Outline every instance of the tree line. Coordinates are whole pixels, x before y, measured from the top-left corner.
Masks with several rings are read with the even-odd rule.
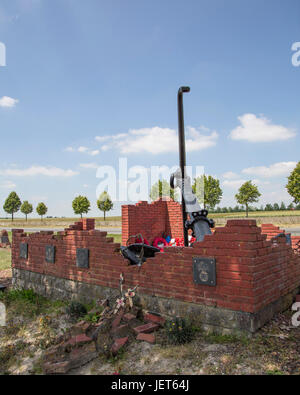
[[[31,204],[26,200],[22,203],[21,199],[19,197],[16,192],[11,192],[5,201],[3,208],[6,213],[11,214],[12,222],[14,219],[14,214],[18,212],[20,210],[25,216],[27,222],[27,216],[33,212],[33,205]],[[48,209],[46,205],[42,202],[39,202],[36,208],[36,212],[40,215],[42,219],[45,214],[47,213]]]
[[[11,214],[12,222],[14,219],[14,214],[18,212],[19,210],[25,215],[26,221],[29,214],[33,213],[33,205],[26,200],[23,203],[16,192],[11,192],[5,201],[3,208],[6,213]],[[72,205],[74,213],[80,215],[87,214],[90,209],[90,202],[87,197],[79,195],[73,200]],[[111,210],[113,208],[113,204],[108,193],[105,190],[100,196],[97,202],[97,206],[100,210],[104,212],[104,221],[106,216],[106,212]],[[48,212],[48,207],[43,202],[39,202],[36,208],[36,211],[42,220],[44,215]]]
[[[293,203],[286,206],[284,202],[271,204],[269,203],[259,208],[253,207],[250,204],[257,203],[261,194],[256,186],[251,180],[247,181],[239,188],[238,192],[235,196],[238,206],[225,208],[215,207],[220,203],[223,195],[219,180],[209,175],[202,175],[201,177],[195,178],[192,187],[200,204],[212,212],[221,213],[246,211],[247,218],[249,211],[274,211],[300,209],[300,161],[297,165],[288,178],[288,182],[286,186],[287,191],[293,199]],[[11,192],[5,202],[3,208],[8,213],[12,215],[12,222],[14,218],[14,214],[20,210],[26,217],[33,212],[33,206],[27,200],[22,203],[16,192]],[[174,200],[178,200],[178,193],[170,188],[169,182],[165,180],[160,180],[152,186],[150,193],[150,199],[153,201],[160,197],[169,196]],[[91,204],[87,197],[79,195],[73,199],[72,206],[73,210],[76,215],[80,215],[87,214],[90,209]],[[97,208],[104,213],[104,221],[106,218],[106,213],[113,209],[113,203],[108,193],[104,191],[97,201]],[[41,201],[36,207],[36,211],[42,218],[47,212],[49,208]]]
[[[280,205],[277,203],[271,204],[267,204],[259,209],[251,207],[251,204],[258,202],[261,195],[256,185],[251,180],[247,181],[239,188],[238,192],[235,196],[235,199],[240,206],[230,207],[229,208],[225,207],[221,208],[216,206],[220,203],[223,195],[219,180],[211,176],[201,175],[203,176],[195,178],[192,186],[193,190],[196,195],[199,202],[201,204],[212,212],[222,213],[246,211],[246,215],[248,218],[248,211],[274,211],[300,209],[300,161],[297,165],[288,178],[288,182],[286,186],[287,191],[293,199],[293,203],[287,206],[282,201]],[[155,201],[158,197],[169,196],[175,200],[177,200],[177,195],[170,187],[169,182],[165,180],[162,180],[152,186],[150,198]]]

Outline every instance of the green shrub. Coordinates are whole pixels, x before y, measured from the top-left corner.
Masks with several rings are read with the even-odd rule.
[[[25,290],[27,289],[20,290],[16,289],[16,290],[13,289],[6,292],[1,295],[3,297],[0,299],[4,299],[9,302],[16,301],[20,301],[20,300],[29,302],[30,303],[36,303],[40,296],[38,295],[31,289]]]
[[[166,322],[165,326],[168,339],[171,344],[183,344],[189,342],[193,339],[193,328],[191,324],[187,321],[184,319],[177,317],[174,319],[170,320]]]
[[[67,307],[66,311],[69,316],[76,319],[80,318],[86,315],[87,314],[87,310],[85,306],[81,303],[76,301],[72,301]]]

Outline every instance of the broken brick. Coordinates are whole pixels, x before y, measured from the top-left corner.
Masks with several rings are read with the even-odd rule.
[[[125,338],[120,338],[116,339],[113,345],[112,346],[111,351],[115,356],[121,348],[127,343],[128,339],[128,337],[123,337]]]
[[[144,319],[146,322],[150,322],[154,323],[159,324],[162,326],[165,324],[165,320],[162,316],[154,314],[148,313],[144,315]]]
[[[73,337],[64,344],[64,346],[79,346],[92,342],[92,338],[89,337],[84,334],[81,334]]]
[[[136,334],[145,333],[150,333],[154,331],[159,329],[159,325],[154,323],[150,323],[143,325],[133,328]]]
[[[118,327],[113,329],[112,332],[113,336],[116,337],[124,337],[129,335],[130,329],[128,325],[127,324],[123,324]]]
[[[135,315],[131,314],[132,313],[128,313],[124,315],[123,318],[125,321],[130,321],[136,318]]]
[[[150,334],[143,333],[139,333],[137,337],[137,340],[144,341],[149,342],[147,343],[154,344],[155,342],[155,335],[150,333]]]
[[[120,324],[122,318],[124,314],[123,310],[122,312],[121,310],[113,321],[112,324],[112,329],[113,329],[117,328]]]

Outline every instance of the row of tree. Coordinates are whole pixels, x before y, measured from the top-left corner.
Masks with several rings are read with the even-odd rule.
[[[6,212],[12,216],[12,222],[14,218],[14,214],[18,212],[20,210],[25,216],[27,222],[27,216],[33,212],[33,205],[28,202],[27,200],[22,203],[19,197],[16,192],[11,192],[5,201],[3,208],[5,212]],[[40,215],[42,219],[45,214],[47,213],[48,209],[46,205],[42,202],[38,203],[38,204],[36,208],[36,212]]]
[[[258,207],[249,206],[249,212],[252,211],[260,211],[258,212],[267,211],[277,211],[296,210],[300,210],[300,204],[296,205],[292,203],[286,206],[284,202],[281,202],[281,204],[275,203],[273,205],[269,203],[264,206],[262,205]],[[246,207],[242,206],[238,206],[238,205],[234,207],[219,207],[219,206],[215,208],[210,210],[211,212],[218,213],[233,213],[244,212]]]
[[[25,216],[27,222],[27,216],[33,212],[33,205],[28,202],[27,200],[22,203],[19,197],[16,192],[11,192],[5,201],[3,208],[6,213],[11,214],[12,222],[14,219],[14,214],[20,210]],[[90,203],[87,197],[82,196],[78,196],[72,201],[72,206],[75,214],[84,215],[82,214],[87,214],[90,209]],[[105,221],[106,212],[111,210],[113,208],[113,204],[107,192],[105,190],[100,196],[97,202],[98,209],[104,212],[104,219]],[[47,213],[48,209],[46,205],[42,202],[39,202],[36,208],[36,211],[41,217],[43,220],[43,216]]]
[[[292,203],[286,207],[284,203],[267,204],[259,209],[251,207],[251,203],[256,203],[261,195],[257,186],[250,181],[245,182],[239,189],[235,197],[238,204],[243,207],[237,206],[235,208],[227,207],[222,208],[216,207],[221,201],[223,194],[219,180],[211,176],[204,175],[195,179],[192,188],[197,197],[198,201],[206,208],[213,212],[237,212],[246,210],[246,217],[250,211],[276,211],[290,209],[300,209],[300,161],[290,175],[286,187],[296,206]],[[6,212],[12,215],[13,221],[14,214],[20,210],[26,216],[33,212],[33,207],[27,200],[22,203],[16,192],[11,192],[5,202],[3,207]],[[160,197],[168,196],[177,201],[178,195],[170,186],[169,182],[165,180],[160,180],[151,187],[150,197],[153,201]],[[87,214],[90,209],[91,204],[87,197],[79,195],[73,200],[72,205],[75,214],[80,215]],[[113,203],[108,193],[104,191],[97,201],[97,206],[104,214],[104,221],[106,217],[106,212],[110,211],[113,207]],[[38,214],[42,217],[46,214],[48,209],[45,204],[42,202],[37,205],[36,210]]]
[[[87,214],[90,209],[90,202],[87,197],[79,195],[73,200],[72,205],[74,213],[78,215],[81,215],[81,219],[83,214]],[[100,196],[98,200],[97,201],[97,205],[98,209],[104,213],[104,221],[106,218],[106,212],[110,211],[113,207],[113,203],[109,195],[105,190]]]
[[[246,210],[246,215],[248,218],[248,212],[250,211],[256,210],[249,205],[258,202],[259,198],[261,195],[257,187],[251,180],[244,183],[239,189],[235,197],[238,204],[242,205],[242,209],[237,206],[234,209],[230,208],[215,208],[221,201],[223,194],[219,180],[211,176],[204,175],[194,179],[194,182],[192,186],[194,193],[195,193],[200,204],[211,211],[222,212],[230,212]],[[287,208],[282,201],[280,207],[278,203],[273,204],[268,204],[263,208],[260,209],[266,211],[293,209],[295,208],[300,209],[300,161],[288,178],[288,182],[286,186],[288,192],[296,205],[295,207],[291,203]],[[177,199],[176,193],[170,187],[168,181],[163,180],[152,186],[150,198],[155,201],[158,197],[169,196],[175,200]]]

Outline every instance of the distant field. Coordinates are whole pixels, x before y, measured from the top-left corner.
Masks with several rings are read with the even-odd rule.
[[[0,219],[0,227],[15,228],[65,228],[77,221],[81,219],[74,217],[72,218],[46,218],[42,221],[39,219],[30,219],[26,222],[23,218],[16,218],[12,223],[10,219]],[[256,219],[258,225],[265,223],[272,223],[276,225],[295,226],[300,226],[300,210],[287,210],[285,211],[272,211],[268,212],[262,211],[254,212],[250,212],[248,218]],[[212,213],[208,216],[214,219],[217,225],[224,225],[228,219],[243,219],[247,216],[245,212],[241,212],[237,213]],[[121,227],[121,216],[116,216],[114,217],[108,217],[105,222],[102,217],[95,218],[96,222],[96,228],[106,227],[119,228]]]
[[[72,218],[46,218],[42,220],[40,219],[29,219],[29,217],[27,222],[22,218],[15,218],[13,222],[9,219],[0,219],[0,227],[19,228],[32,228],[36,227],[41,228],[65,228],[81,219],[77,217]],[[96,227],[121,227],[121,219],[120,215],[115,217],[107,217],[106,221],[103,220],[103,217],[93,217],[96,221],[95,220]]]
[[[295,226],[300,225],[300,210],[294,210],[296,211],[289,210],[284,211],[273,211],[267,212],[263,211],[253,212],[249,212],[248,219],[256,219],[258,225],[265,223],[272,223],[275,225],[283,225],[290,226],[288,225]],[[246,219],[246,212],[240,212],[238,213],[215,213],[209,214],[209,217],[213,218],[217,225],[224,225],[228,219]]]

